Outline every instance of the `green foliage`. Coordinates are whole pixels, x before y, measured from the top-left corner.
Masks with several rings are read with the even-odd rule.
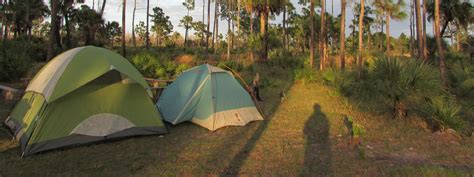
[[[270,58],[271,58],[268,62],[268,66],[276,66],[280,67],[284,69],[291,69],[302,68],[304,64],[303,65],[303,61],[301,57],[292,56],[289,54],[282,51],[279,51],[278,54],[276,54],[270,53]]]
[[[463,54],[452,53],[448,53],[446,57],[447,63],[450,68],[448,71],[449,73],[449,78],[450,90],[455,94],[459,96],[467,96],[474,93],[474,66],[469,62],[471,62],[468,56]]]
[[[321,76],[323,83],[329,86],[333,87],[336,92],[337,95],[350,95],[351,89],[353,87],[355,80],[355,73],[348,71],[342,71],[331,68],[330,69],[324,70],[321,74]]]
[[[361,79],[356,86],[357,97],[370,104],[383,104],[388,108],[392,109],[395,117],[404,117],[406,113],[406,106],[415,102],[421,98],[428,98],[431,96],[436,96],[442,94],[442,90],[438,74],[434,68],[417,60],[411,60],[402,62],[398,59],[392,58],[381,58],[374,61],[373,68],[370,68],[368,72],[361,77]]]
[[[239,62],[237,62],[233,60],[225,60],[227,61],[222,61],[217,64],[217,67],[219,67],[227,70],[228,68],[226,67],[228,67],[237,72],[239,72],[243,70],[244,68],[243,64]]]
[[[304,84],[314,82],[318,79],[317,74],[315,70],[314,69],[305,67],[306,68],[300,69],[298,69],[294,71],[294,77],[296,81],[299,81],[303,83]]]
[[[164,59],[159,59],[157,55],[145,52],[143,52],[134,56],[131,61],[135,66],[145,77],[165,79],[172,79],[177,77],[181,73],[185,70],[189,68],[186,64],[178,64],[172,61]]]
[[[428,104],[428,111],[426,111],[430,114],[429,118],[435,125],[439,130],[443,131],[448,129],[449,128],[459,131],[465,128],[466,126],[466,122],[465,122],[461,119],[460,114],[461,107],[455,102],[451,100],[443,99],[432,99]]]
[[[29,54],[31,50],[30,46],[27,42],[21,41],[10,41],[6,43],[0,43],[0,81],[15,81],[19,79],[27,72],[31,65],[32,60]]]
[[[146,38],[146,28],[145,23],[144,21],[140,21],[139,24],[138,23],[135,27],[135,30],[138,35],[143,42]]]

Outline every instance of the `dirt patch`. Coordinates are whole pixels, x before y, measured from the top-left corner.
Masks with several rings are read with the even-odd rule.
[[[180,56],[176,56],[174,59],[178,64],[182,64],[191,65],[194,61],[194,57],[191,55],[178,55]]]

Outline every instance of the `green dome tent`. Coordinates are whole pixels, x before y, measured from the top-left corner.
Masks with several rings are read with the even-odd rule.
[[[227,126],[243,126],[252,121],[259,120],[263,120],[263,118],[257,109],[251,97],[243,87],[238,82],[231,73],[222,69],[205,64],[191,69],[184,72],[167,88],[163,92],[157,104],[157,106],[165,120],[173,124],[177,124],[186,121],[190,121],[213,131],[219,128]]]
[[[57,56],[41,69],[31,81],[25,91],[24,95],[14,108],[5,123],[13,132],[15,136],[20,142],[22,151],[24,155],[68,146],[86,144],[111,139],[140,135],[165,134],[167,130],[163,123],[150,98],[152,96],[148,85],[140,73],[125,59],[116,53],[102,48],[87,46],[69,50]]]

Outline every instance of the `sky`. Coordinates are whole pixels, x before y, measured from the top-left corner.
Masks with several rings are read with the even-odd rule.
[[[186,15],[187,11],[185,7],[182,4],[185,0],[152,0],[150,3],[150,14],[153,7],[158,7],[162,8],[166,15],[170,16],[170,20],[174,26],[173,31],[177,31],[182,34],[184,34],[184,28],[178,25],[181,18]],[[121,25],[122,19],[122,0],[107,0],[107,2],[104,14],[104,18],[108,21],[118,21]],[[391,20],[390,29],[391,36],[398,37],[401,33],[405,33],[408,37],[410,33],[409,22],[409,17],[402,21],[397,21]],[[146,21],[146,0],[136,0],[137,6],[135,21],[135,26],[140,21]],[[196,0],[194,10],[190,11],[190,14],[194,20],[202,21],[203,4],[203,0]],[[334,16],[339,16],[341,9],[339,0],[326,0],[326,8],[328,13],[332,13],[332,5],[334,9]],[[134,5],[134,0],[127,0],[127,4],[126,11],[127,11],[126,24],[127,31],[131,31],[132,14]],[[346,9],[346,27],[347,29],[351,23],[351,19],[353,18],[353,10],[352,12],[353,3],[348,3]],[[95,2],[95,8],[98,7],[97,3],[102,3],[102,0],[86,0],[86,4],[92,7],[93,2]],[[291,0],[298,13],[301,13],[302,6],[298,4],[298,0]],[[223,21],[220,21],[219,32],[227,32],[227,25],[220,25],[227,23]],[[269,23],[278,24],[282,23],[282,16],[280,15]],[[211,29],[212,29],[214,10],[214,6],[211,1]],[[430,36],[432,33],[432,25],[429,21],[427,24],[427,32]],[[409,3],[406,8],[405,12],[409,15]],[[346,35],[349,35],[350,30],[346,29]],[[207,12],[207,0],[205,0],[206,6],[206,14]],[[204,19],[207,20],[207,13]],[[193,34],[192,30],[189,34]]]

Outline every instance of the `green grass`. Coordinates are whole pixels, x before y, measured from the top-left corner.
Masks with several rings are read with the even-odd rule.
[[[163,136],[154,136],[140,137],[119,141],[38,154],[21,159],[18,143],[12,142],[4,132],[0,132],[0,176],[68,176],[72,175],[87,176],[206,176],[214,175],[275,176],[317,175],[354,176],[458,176],[474,174],[474,138],[459,140],[447,134],[434,134],[423,128],[423,124],[416,117],[405,121],[391,120],[389,115],[371,115],[357,110],[341,98],[332,96],[332,90],[318,83],[293,84],[291,71],[259,65],[256,69],[268,83],[262,91],[264,102],[261,103],[265,113],[265,120],[251,123],[244,127],[228,127],[212,132],[190,123],[185,123],[175,126],[170,126],[170,134]],[[363,125],[367,131],[362,138],[362,150],[358,150],[348,146],[348,136],[342,119],[344,115],[350,115],[355,123]],[[6,117],[9,107],[2,103],[0,109],[0,117]],[[241,74],[247,79],[251,78],[251,73],[247,70]],[[280,97],[282,92],[288,93],[283,101]],[[365,158],[360,157],[360,151],[365,153]]]

